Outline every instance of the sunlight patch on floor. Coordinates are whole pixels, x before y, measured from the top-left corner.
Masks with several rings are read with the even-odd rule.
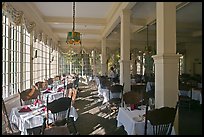
[[[98,107],[95,107],[89,110],[85,111],[82,113],[80,114],[87,114],[85,113],[95,114],[99,112],[100,110],[99,111]]]
[[[96,125],[93,129],[94,131],[88,135],[105,135],[106,133],[103,127],[99,126],[101,125],[100,124]]]

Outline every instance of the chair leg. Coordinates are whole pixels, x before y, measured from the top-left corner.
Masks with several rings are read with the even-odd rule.
[[[78,134],[74,121],[73,117],[72,120],[72,124],[74,128],[75,134]]]
[[[79,134],[77,130],[74,122],[74,118],[68,118],[67,123],[67,127],[69,123],[69,119],[71,119],[71,122],[74,129],[74,133],[75,135]]]

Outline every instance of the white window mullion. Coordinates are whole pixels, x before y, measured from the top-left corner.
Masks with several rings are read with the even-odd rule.
[[[7,78],[8,82],[8,91],[6,96],[8,97],[10,94],[12,89],[11,86],[11,24],[9,20],[7,21],[9,21],[8,24],[9,24],[8,27],[8,80]]]
[[[21,28],[20,33],[21,31],[20,35],[21,39],[19,40],[21,41],[20,44],[20,91],[24,90],[23,89],[23,49],[24,51],[23,44],[24,39],[23,34],[23,28],[21,25]]]

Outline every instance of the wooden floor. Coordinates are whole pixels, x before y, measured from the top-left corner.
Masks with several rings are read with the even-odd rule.
[[[81,135],[127,135],[127,134],[123,127],[119,127],[119,128],[116,127],[117,123],[116,119],[117,113],[118,112],[112,112],[103,106],[101,106],[102,102],[102,100],[96,95],[98,94],[96,90],[91,89],[87,86],[83,86],[78,94],[78,96],[75,104],[79,117],[76,122],[76,126],[78,131]],[[179,135],[202,135],[202,109],[200,105],[195,103],[194,107],[193,105],[191,112],[186,109],[179,108]]]

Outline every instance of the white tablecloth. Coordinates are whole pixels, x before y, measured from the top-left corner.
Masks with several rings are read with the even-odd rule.
[[[98,96],[102,95],[101,86],[99,78],[95,76],[94,79],[96,82],[98,90]]]
[[[60,98],[64,96],[65,93],[63,92],[58,92],[51,90],[49,91],[52,93],[42,93],[46,91],[45,90],[43,91],[41,91],[41,98],[45,103],[47,99],[47,95],[48,97],[48,102],[52,102],[52,101]]]
[[[178,95],[181,96],[186,96],[191,97],[191,91],[181,90],[179,90]]]
[[[121,98],[122,94],[123,93],[112,93],[107,89],[101,89],[101,91],[103,98],[103,103],[101,104],[103,104],[109,101],[110,99],[115,98]]]
[[[32,111],[30,112],[23,112],[19,113],[18,111],[23,107],[18,107],[12,108],[9,118],[11,123],[13,123],[17,125],[19,130],[20,130],[22,135],[27,135],[27,129],[33,128],[35,127],[42,126],[43,122],[43,118],[45,117],[45,111],[42,111],[42,108],[37,108],[33,106],[34,107],[28,106],[30,107]],[[73,107],[71,107],[70,113],[70,117],[74,117],[74,121],[76,121],[78,117],[78,115],[75,108]],[[49,123],[53,122],[53,118],[52,114],[49,114]]]
[[[145,119],[144,119],[140,121],[135,120],[137,119],[141,120],[140,119],[143,114],[145,114],[145,108],[145,107],[143,107],[144,109],[142,110],[136,110],[136,109],[131,111],[126,108],[120,107],[119,110],[117,117],[117,127],[122,126],[123,124],[125,131],[126,131],[128,135],[144,135],[145,123]],[[149,121],[148,120],[147,129],[147,133],[148,135],[152,135],[153,133],[152,128]],[[173,127],[172,131],[172,135],[175,135],[175,131]]]
[[[148,92],[152,90],[152,86],[155,86],[155,82],[147,82],[146,88],[146,92]]]
[[[192,98],[193,100],[197,100],[201,103],[199,104],[202,104],[202,92],[201,94],[202,90],[200,89],[194,89],[193,87],[192,92]]]

